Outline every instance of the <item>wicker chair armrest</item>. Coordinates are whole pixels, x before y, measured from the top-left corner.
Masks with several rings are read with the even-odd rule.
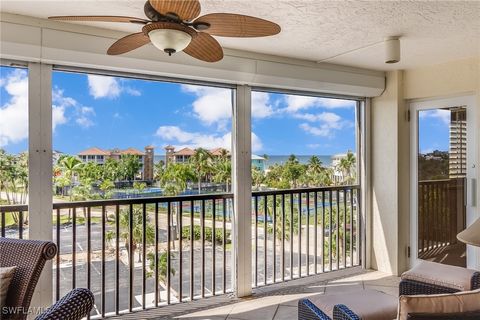
[[[306,299],[300,299],[298,302],[298,320],[331,320],[331,318],[322,311],[314,304],[308,299],[304,298]]]
[[[94,298],[93,294],[90,290],[83,288],[76,288],[71,291],[44,312],[34,319],[37,320],[79,320],[88,315],[94,304]]]
[[[480,311],[473,311],[475,312],[453,313],[446,313],[448,314],[442,313],[431,314],[423,313],[416,313],[408,314],[407,319],[410,320],[476,320],[480,319]]]
[[[475,272],[472,277],[471,282],[472,290],[480,289],[480,272]]]
[[[341,304],[338,304],[334,306],[333,313],[333,320],[361,320],[361,318],[345,305]]]
[[[399,288],[399,295],[408,295],[433,294],[437,294],[452,293],[459,292],[459,290],[427,283],[405,279],[400,281]]]

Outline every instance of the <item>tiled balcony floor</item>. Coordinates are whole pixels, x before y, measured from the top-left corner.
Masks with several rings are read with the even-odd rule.
[[[217,320],[279,320],[283,319],[292,320],[297,319],[297,303],[300,298],[329,293],[339,293],[370,288],[384,292],[398,297],[398,290],[399,278],[376,271],[365,271],[358,268],[318,275],[256,289],[251,297],[239,299],[227,295],[209,298],[188,303],[178,304],[119,317],[118,319],[142,319]]]

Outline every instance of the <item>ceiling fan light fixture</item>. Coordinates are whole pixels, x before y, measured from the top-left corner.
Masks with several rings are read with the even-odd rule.
[[[148,33],[149,38],[154,46],[170,55],[174,53],[182,51],[191,43],[192,37],[189,33],[180,30],[172,29],[154,29]]]

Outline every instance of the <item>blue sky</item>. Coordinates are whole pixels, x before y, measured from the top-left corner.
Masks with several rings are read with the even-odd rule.
[[[431,110],[423,110],[419,111],[418,119],[419,143],[419,151],[424,154],[429,153],[435,150],[444,151],[449,151],[449,142],[450,136],[449,132],[450,120],[450,111],[442,109],[435,109]]]
[[[180,147],[230,147],[231,135],[232,93],[230,89],[92,75],[56,71],[53,75],[53,145],[56,150],[74,154],[84,149],[95,146],[106,149],[134,147],[140,149],[149,144],[156,146],[156,154],[164,154],[163,147],[168,144]],[[257,154],[282,155],[294,154],[303,155],[329,155],[355,149],[355,103],[351,101],[259,92],[252,92],[252,138],[253,152]],[[0,66],[1,75],[0,147],[14,153],[26,150],[28,133],[27,90],[27,71]]]

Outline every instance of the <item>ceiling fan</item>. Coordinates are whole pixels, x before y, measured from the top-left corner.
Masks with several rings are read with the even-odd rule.
[[[275,35],[281,31],[280,26],[275,23],[259,18],[244,15],[227,13],[213,13],[198,17],[200,14],[201,8],[199,0],[149,0],[145,3],[144,10],[147,19],[123,16],[53,16],[48,19],[67,21],[89,21],[112,22],[133,23],[143,25],[141,32],[128,35],[118,40],[108,49],[107,54],[112,55],[122,54],[138,48],[151,42],[156,47],[169,55],[182,51],[197,59],[208,62],[215,62],[223,59],[223,49],[213,36],[234,37],[259,37]]]

